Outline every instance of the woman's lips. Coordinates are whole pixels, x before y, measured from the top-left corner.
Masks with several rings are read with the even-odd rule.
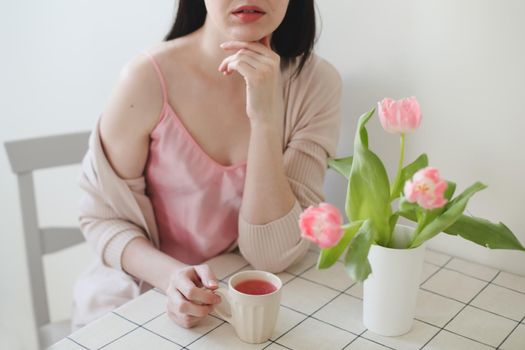
[[[239,8],[238,8],[232,12],[233,15],[239,19],[243,23],[248,23],[256,21],[266,14],[260,8],[253,6],[244,6]]]

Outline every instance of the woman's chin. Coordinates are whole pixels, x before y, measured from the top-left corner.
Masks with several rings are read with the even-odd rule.
[[[240,41],[253,42],[259,41],[271,33],[269,33],[253,30],[239,29],[235,29],[230,31],[228,36],[230,40]]]

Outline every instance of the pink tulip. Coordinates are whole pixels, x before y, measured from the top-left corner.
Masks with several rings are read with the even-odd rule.
[[[385,98],[380,102],[378,102],[378,112],[380,121],[382,126],[387,132],[394,133],[405,133],[412,132],[419,127],[422,117],[419,104],[415,96],[400,100],[394,100],[390,98]]]
[[[427,167],[420,170],[414,174],[413,179],[406,182],[404,188],[404,193],[407,201],[413,203],[417,202],[422,207],[426,209],[431,209],[443,207],[448,202],[444,197],[444,193],[448,185],[447,182],[440,178],[438,169],[431,167]]]
[[[313,242],[322,248],[328,248],[336,245],[343,234],[342,223],[342,216],[339,210],[334,206],[328,203],[320,203],[319,207],[310,206],[300,215],[299,224],[303,237]]]

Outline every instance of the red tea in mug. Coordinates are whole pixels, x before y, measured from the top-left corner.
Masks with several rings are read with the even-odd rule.
[[[277,289],[273,284],[269,282],[264,280],[254,279],[249,279],[238,283],[233,287],[239,292],[252,295],[262,295],[271,293],[277,290]]]

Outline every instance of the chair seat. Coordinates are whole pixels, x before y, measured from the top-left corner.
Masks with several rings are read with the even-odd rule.
[[[71,332],[71,322],[72,321],[68,320],[61,321],[47,324],[41,327],[39,331],[43,347],[45,349],[57,342],[68,336]]]

